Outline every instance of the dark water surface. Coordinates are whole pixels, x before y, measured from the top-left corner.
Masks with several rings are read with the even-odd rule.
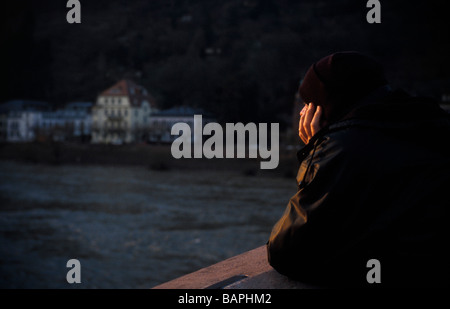
[[[32,165],[0,161],[0,288],[149,288],[164,282],[264,244],[273,225],[281,215],[290,196],[295,193],[295,180],[286,178],[249,177],[235,171],[155,171],[134,167],[62,166]],[[81,264],[81,284],[69,285],[66,280],[67,271],[66,264],[69,259],[78,259]]]

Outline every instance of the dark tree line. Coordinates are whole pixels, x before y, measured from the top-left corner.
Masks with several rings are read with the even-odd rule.
[[[15,98],[47,100],[56,106],[72,100],[94,101],[98,93],[123,78],[130,78],[146,87],[157,99],[162,108],[185,104],[203,108],[215,114],[222,121],[271,122],[289,118],[300,79],[312,61],[338,50],[357,50],[368,53],[383,62],[393,83],[418,93],[423,92],[438,96],[450,78],[449,61],[448,24],[444,1],[382,1],[382,24],[370,26],[365,19],[366,12],[365,1],[287,0],[225,0],[221,1],[199,0],[138,0],[82,1],[82,24],[67,24],[65,1],[34,1],[18,0],[7,5],[2,11],[2,46],[0,50],[1,80],[0,102]]]

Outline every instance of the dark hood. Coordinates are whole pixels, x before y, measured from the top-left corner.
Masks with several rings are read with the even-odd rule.
[[[420,123],[425,121],[429,121],[449,118],[449,114],[442,110],[436,101],[430,98],[422,97],[415,97],[411,96],[402,90],[387,91],[379,96],[365,100],[358,104],[338,122],[346,121],[351,119],[358,120],[365,120],[377,122],[392,123]]]

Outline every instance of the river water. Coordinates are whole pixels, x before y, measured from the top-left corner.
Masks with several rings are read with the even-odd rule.
[[[236,171],[154,171],[138,167],[64,166],[33,165],[9,162],[0,162],[0,288],[148,288],[262,245],[267,241],[272,226],[282,214],[290,196],[296,192],[295,180],[286,178],[264,177],[250,177]],[[68,284],[66,280],[67,269],[66,264],[69,259],[79,259],[81,266],[81,284]]]

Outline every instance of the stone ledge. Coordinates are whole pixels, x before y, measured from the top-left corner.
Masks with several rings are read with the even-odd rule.
[[[268,263],[267,259],[266,246],[262,246],[257,248],[202,269],[162,284],[154,287],[154,289],[205,289],[209,288],[220,289],[294,289],[311,288],[313,287],[290,279],[276,272]]]

